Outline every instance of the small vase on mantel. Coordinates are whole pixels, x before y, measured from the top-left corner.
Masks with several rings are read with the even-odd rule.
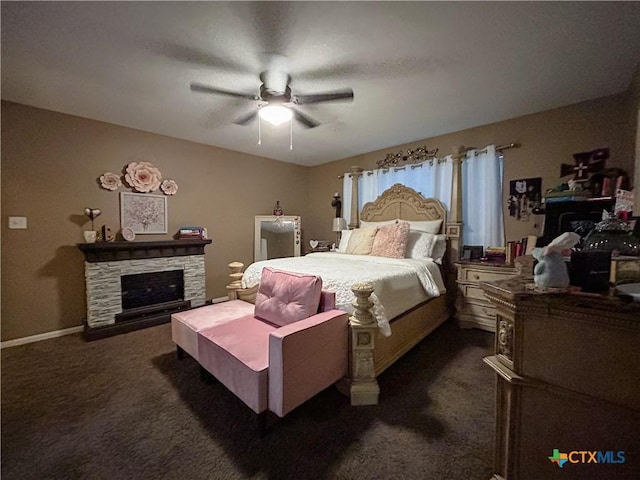
[[[83,235],[85,243],[95,243],[97,239],[97,233],[94,229],[90,231],[83,231]]]
[[[274,207],[273,214],[275,216],[281,216],[283,215],[283,211],[280,205],[280,201],[276,201],[276,203]]]

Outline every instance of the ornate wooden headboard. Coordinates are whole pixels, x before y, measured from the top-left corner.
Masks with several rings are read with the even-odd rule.
[[[445,233],[447,222],[446,218],[447,214],[445,206],[438,200],[434,198],[425,198],[421,194],[410,188],[400,184],[395,184],[382,193],[376,200],[365,204],[360,215],[360,219],[364,221],[381,221],[398,219],[414,221],[427,220],[437,220],[442,219],[441,233]]]

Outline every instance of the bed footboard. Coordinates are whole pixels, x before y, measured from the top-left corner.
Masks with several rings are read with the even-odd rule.
[[[350,327],[350,339],[349,376],[337,384],[338,389],[350,398],[352,405],[372,405],[378,403],[379,387],[376,378],[376,371],[374,350],[375,342],[378,332],[378,326],[371,312],[373,304],[370,297],[374,290],[372,285],[366,283],[362,284],[356,284],[351,288],[356,298],[354,303],[355,313],[349,317]],[[242,281],[244,264],[240,262],[233,262],[228,265],[230,272],[230,282],[226,288],[230,300],[240,299],[254,304],[258,287],[242,288]]]

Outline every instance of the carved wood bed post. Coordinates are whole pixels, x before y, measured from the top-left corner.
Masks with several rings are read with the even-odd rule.
[[[446,228],[446,233],[449,240],[450,252],[449,262],[452,264],[460,258],[460,254],[463,224],[462,223],[462,162],[465,158],[467,149],[463,146],[456,146],[452,155],[453,164],[452,189],[450,213]]]
[[[379,388],[375,373],[374,354],[375,340],[378,330],[377,324],[370,310],[373,305],[370,297],[374,290],[373,284],[365,283],[353,284],[351,289],[356,297],[353,303],[356,312],[349,318],[351,340],[349,368],[350,382],[349,393],[352,405],[373,405],[378,404]]]
[[[349,229],[353,229],[358,228],[359,224],[359,205],[358,207],[359,197],[358,180],[362,175],[363,169],[356,166],[352,166],[350,175],[352,183],[351,204],[350,218]]]
[[[242,287],[242,282],[241,282],[243,275],[242,271],[244,267],[244,264],[240,262],[232,262],[227,266],[230,270],[229,276],[231,280],[230,284],[226,286],[227,291],[229,300],[234,300],[238,298],[238,292]]]

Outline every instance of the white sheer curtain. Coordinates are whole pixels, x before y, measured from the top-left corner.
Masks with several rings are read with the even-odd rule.
[[[343,217],[348,225],[350,221],[351,202],[352,194],[352,182],[351,178],[349,174],[345,174],[343,177],[343,183],[342,206],[342,219]]]
[[[484,149],[469,151],[462,165],[463,227],[463,244],[467,245],[504,246],[504,229],[502,209],[502,156],[497,153],[493,144]],[[426,197],[438,198],[448,209],[451,201],[453,168],[451,156],[414,165],[406,165],[401,167],[364,171],[359,181],[359,210],[367,202],[375,200],[378,196],[395,183],[399,183],[414,189]],[[343,182],[343,216],[349,223],[351,206],[351,177],[346,173]]]
[[[433,162],[427,161],[420,164],[384,169],[364,171],[358,182],[359,194],[359,210],[366,203],[374,200],[383,192],[394,184],[399,183],[412,188],[426,197],[439,198],[448,209],[451,196],[452,164],[450,156],[443,159],[434,159]],[[351,177],[346,173],[343,182],[343,216],[349,222],[351,206]]]
[[[504,246],[504,227],[502,201],[502,188],[503,166],[502,156],[495,149],[495,145],[491,145],[481,150],[472,150],[467,153],[467,157],[462,164],[462,201],[463,245]]]

